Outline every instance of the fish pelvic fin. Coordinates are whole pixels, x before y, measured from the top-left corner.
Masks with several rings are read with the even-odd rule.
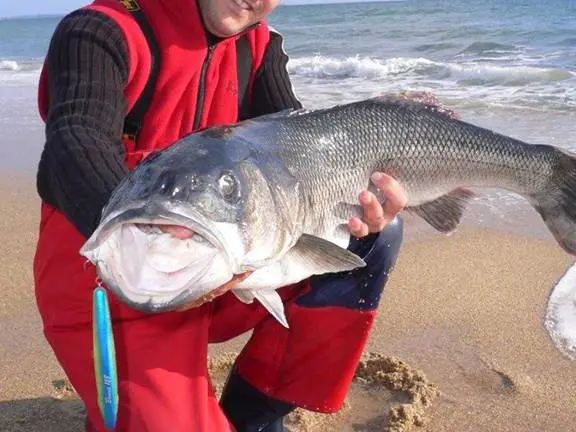
[[[233,289],[232,291],[239,301],[250,305],[256,298],[262,305],[280,324],[286,328],[290,328],[285,315],[283,302],[279,294],[274,290],[251,290],[241,289],[235,290]]]
[[[458,188],[436,199],[417,206],[407,208],[406,210],[419,216],[440,232],[448,234],[452,233],[460,223],[464,212],[470,201],[479,197],[475,193],[465,188]]]
[[[238,300],[246,304],[251,304],[253,301],[255,297],[251,290],[235,289],[231,290]]]
[[[529,198],[532,205],[540,215],[558,243],[565,251],[572,255],[576,255],[576,154],[557,148],[553,150],[558,153],[551,177],[544,189],[533,194]]]
[[[280,324],[286,328],[289,328],[289,326],[285,313],[284,305],[280,296],[275,290],[259,290],[251,292],[253,295],[263,306]]]

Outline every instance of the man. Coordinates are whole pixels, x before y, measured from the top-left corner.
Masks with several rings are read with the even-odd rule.
[[[280,35],[270,30],[263,20],[278,6],[279,0],[100,0],[63,18],[53,35],[39,85],[39,108],[46,125],[46,142],[38,168],[37,185],[42,202],[40,232],[34,263],[36,295],[47,341],[87,408],[87,431],[105,431],[97,405],[91,346],[91,294],[97,278],[94,268],[83,260],[77,251],[98,224],[101,209],[120,180],[153,150],[166,147],[184,135],[199,128],[301,106],[291,89]],[[280,290],[292,329],[283,329],[259,304],[244,305],[227,292],[213,301],[189,306],[182,311],[148,315],[133,310],[111,297],[119,380],[118,431],[138,432],[189,431],[282,431],[282,418],[297,406],[328,413],[340,409],[366,340],[384,284],[395,261],[402,238],[402,223],[395,217],[406,201],[400,186],[387,175],[375,175],[374,182],[388,198],[383,208],[367,190],[358,197],[365,213],[363,219],[350,219],[352,238],[349,249],[366,259],[367,267],[342,275],[324,275]],[[253,334],[233,368],[220,402],[215,398],[206,366],[208,343],[228,340],[253,328]],[[181,229],[171,231],[177,237],[185,237],[191,233]],[[236,281],[229,282],[221,291],[228,291]]]

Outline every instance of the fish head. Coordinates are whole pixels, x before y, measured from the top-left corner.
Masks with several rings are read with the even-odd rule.
[[[115,190],[103,211],[101,221],[96,230],[83,246],[80,253],[96,265],[99,275],[109,288],[131,307],[147,312],[158,312],[176,309],[206,296],[238,274],[254,269],[287,249],[290,237],[282,234],[285,230],[277,215],[286,212],[279,212],[273,194],[278,192],[278,186],[271,187],[266,176],[259,167],[258,159],[245,145],[230,145],[216,137],[195,134],[163,151],[151,155],[130,173]],[[192,237],[184,239],[176,238],[160,229],[160,225],[175,225],[185,227],[193,232]],[[280,248],[274,240],[280,239]]]

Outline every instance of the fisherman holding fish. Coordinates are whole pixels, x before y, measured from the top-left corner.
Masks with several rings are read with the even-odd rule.
[[[36,297],[46,337],[65,372],[87,408],[86,431],[105,432],[99,412],[92,357],[91,296],[99,278],[95,268],[78,252],[99,226],[102,210],[119,184],[154,151],[164,149],[193,131],[290,109],[301,109],[288,77],[282,37],[265,23],[265,18],[277,7],[281,0],[99,0],[64,17],[53,35],[39,84],[39,110],[46,123],[46,143],[38,166],[37,185],[42,202],[39,238],[34,263]],[[267,312],[265,301],[241,302],[231,291],[252,275],[249,270],[234,275],[200,299],[150,314],[112,295],[110,307],[114,326],[119,385],[118,432],[202,431],[283,431],[282,418],[298,406],[325,413],[340,410],[361,354],[365,346],[383,288],[396,259],[402,239],[402,221],[397,216],[407,200],[403,190],[391,176],[375,173],[371,181],[387,199],[384,205],[367,189],[358,196],[361,214],[348,219],[349,252],[366,265],[353,271],[315,276],[278,289],[288,329]],[[251,329],[253,333],[234,366],[219,402],[214,395],[207,369],[207,344],[229,340]],[[200,249],[207,246],[190,226],[157,224],[175,252],[183,245]],[[218,183],[222,194],[235,194],[233,179],[222,175]],[[175,195],[180,189],[161,175],[154,187],[169,187]],[[126,237],[112,253],[138,237]],[[156,268],[173,264],[157,257]],[[146,233],[146,225],[138,228],[138,233]]]

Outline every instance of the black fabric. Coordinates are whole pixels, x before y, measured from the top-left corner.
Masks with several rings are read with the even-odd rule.
[[[254,387],[241,377],[233,367],[224,388],[220,400],[220,404],[226,416],[234,427],[237,432],[284,432],[283,418],[297,407],[269,397]]]
[[[253,61],[249,41],[246,34],[236,40],[237,63],[238,95],[238,120],[244,120],[250,117],[250,99],[248,93],[248,89],[252,68]]]
[[[102,208],[115,188],[128,172],[124,162],[124,145],[121,138],[127,105],[124,93],[129,71],[127,50],[123,34],[114,21],[102,13],[81,9],[65,17],[56,28],[50,43],[46,60],[49,100],[45,131],[46,139],[39,163],[37,174],[37,191],[42,200],[61,210],[76,228],[85,236],[89,236],[97,226]]]
[[[297,98],[293,90],[292,85],[287,69],[287,65],[289,58],[283,48],[283,39],[281,35],[275,32],[270,32],[270,41],[261,65],[257,73],[251,95],[252,99],[251,116],[254,117],[272,113],[287,109],[297,109],[302,108],[302,104]]]

